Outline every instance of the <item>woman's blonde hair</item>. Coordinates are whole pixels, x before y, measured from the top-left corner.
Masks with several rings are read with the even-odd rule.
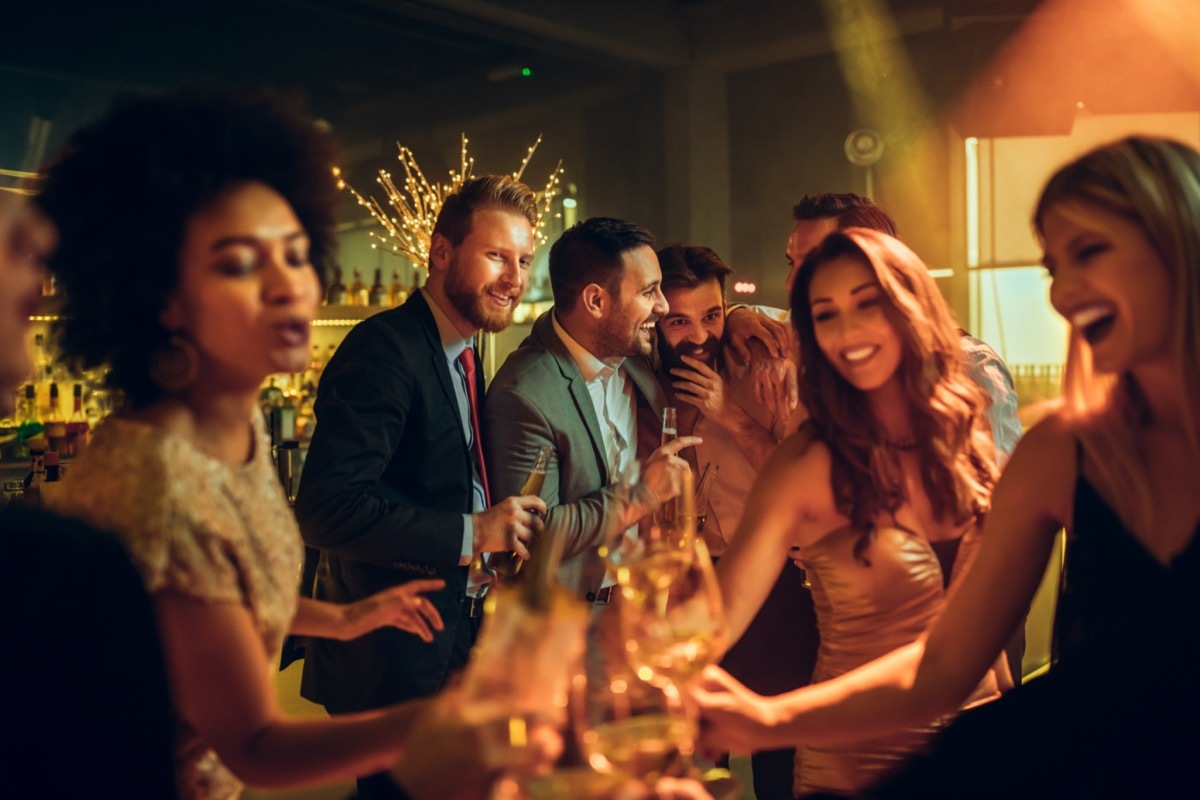
[[[1172,281],[1174,302],[1172,309],[1162,309],[1173,320],[1173,349],[1176,373],[1182,377],[1184,409],[1196,409],[1200,403],[1200,153],[1186,144],[1162,138],[1132,136],[1098,148],[1060,169],[1048,182],[1038,202],[1034,216],[1034,225],[1043,239],[1045,218],[1052,208],[1067,215],[1086,214],[1089,207],[1116,214],[1138,225],[1158,254]],[[1145,399],[1131,374],[1099,375],[1093,369],[1091,348],[1077,330],[1072,332],[1064,380],[1065,413],[1077,423],[1082,446],[1108,487],[1129,487],[1132,491],[1113,494],[1119,516],[1136,530],[1149,527],[1153,509],[1149,482],[1138,448],[1138,433],[1149,414]],[[1200,434],[1191,415],[1184,415],[1185,432],[1192,449],[1200,449]]]

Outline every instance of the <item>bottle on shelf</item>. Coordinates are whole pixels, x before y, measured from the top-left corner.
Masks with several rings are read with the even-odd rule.
[[[325,301],[327,305],[344,305],[347,301],[347,291],[345,286],[342,281],[343,276],[341,267],[335,267],[333,270],[334,276],[333,281],[328,287],[326,291]]]
[[[57,382],[51,382],[48,390],[49,402],[45,419],[47,423],[61,422],[65,422],[62,411],[60,394]]]
[[[388,293],[382,282],[382,270],[377,268],[374,272],[374,280],[368,292],[368,305],[373,306],[388,306]]]
[[[415,266],[412,268],[412,277],[411,286],[409,292],[410,297],[416,294],[422,285],[421,280],[421,270]]]
[[[83,408],[83,388],[81,383],[75,383],[73,387],[73,410],[67,422],[67,455],[71,457],[78,455],[87,444],[90,431],[90,426]]]
[[[353,279],[347,290],[347,305],[360,307],[368,305],[368,289],[362,281],[360,270],[356,269],[353,272]]]
[[[489,554],[488,565],[502,583],[514,583],[520,578],[526,562],[514,551],[504,551]],[[555,451],[550,445],[541,445],[535,463],[519,493],[522,496],[541,495],[550,461]],[[537,549],[542,546],[540,540],[530,549]]]
[[[397,271],[393,270],[391,283],[389,287],[389,302],[392,307],[396,307],[404,304],[409,296],[408,291],[399,280],[399,276]]]

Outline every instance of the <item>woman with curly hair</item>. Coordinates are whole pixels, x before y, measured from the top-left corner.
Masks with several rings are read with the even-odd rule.
[[[985,397],[963,372],[959,330],[924,264],[900,241],[877,231],[853,227],[830,235],[806,257],[793,284],[791,305],[804,365],[800,396],[811,416],[799,432],[780,446],[754,486],[743,521],[718,569],[734,639],[746,627],[771,584],[762,577],[763,564],[782,570],[790,547],[797,548],[811,582],[821,642],[813,682],[830,680],[920,637],[942,610],[945,595],[975,553],[997,470],[985,416]],[[861,745],[804,747],[797,752],[796,792],[856,790],[889,771],[924,744],[936,726],[923,723]],[[996,680],[990,676],[971,697],[977,700],[996,694]]]
[[[758,748],[785,742],[825,747],[871,738],[937,717],[961,703],[991,664],[1039,585],[1058,530],[1067,529],[1067,548],[1055,623],[1055,662],[1050,671],[993,703],[964,714],[938,739],[933,752],[866,794],[871,797],[1197,797],[1200,790],[1195,754],[1200,745],[1200,523],[1200,314],[1200,153],[1185,144],[1158,138],[1130,137],[1099,148],[1058,170],[1041,194],[1034,217],[1051,283],[1050,302],[1071,326],[1064,405],[1025,435],[997,488],[978,559],[927,636],[839,679],[773,699],[755,696],[715,669],[699,691],[709,744]]]
[[[236,798],[242,780],[269,786],[326,782],[379,771],[395,764],[420,704],[322,720],[287,720],[278,709],[272,675],[286,634],[348,639],[387,625],[429,639],[442,620],[422,593],[441,587],[442,581],[414,581],[344,607],[297,597],[302,545],[295,521],[276,477],[257,399],[260,385],[271,373],[300,371],[307,361],[311,323],[321,301],[320,276],[333,251],[332,143],[328,135],[283,102],[263,96],[192,92],[133,101],[76,134],[48,172],[38,202],[58,228],[60,245],[48,263],[68,295],[60,342],[64,355],[86,368],[109,364],[111,384],[123,392],[124,405],[98,427],[92,443],[75,462],[57,502],[59,509],[118,534],[152,597],[162,639],[176,717],[176,768],[181,797]]]

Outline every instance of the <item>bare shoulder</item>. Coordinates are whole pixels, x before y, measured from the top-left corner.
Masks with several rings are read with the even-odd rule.
[[[993,513],[1019,507],[1027,514],[1046,518],[1062,525],[1068,525],[1077,469],[1076,459],[1077,426],[1060,412],[1044,419],[1025,434],[1004,471],[994,493]]]

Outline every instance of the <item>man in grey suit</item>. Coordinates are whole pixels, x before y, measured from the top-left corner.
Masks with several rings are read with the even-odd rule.
[[[541,444],[555,449],[541,496],[548,507],[543,536],[562,536],[565,552],[558,576],[565,585],[598,607],[609,603],[613,582],[597,549],[621,531],[628,531],[662,503],[678,496],[687,462],[677,454],[700,439],[685,436],[658,448],[661,413],[667,399],[647,361],[657,319],[669,310],[660,287],[661,275],[650,232],[637,225],[610,218],[591,218],[568,229],[551,248],[549,266],[555,307],[535,321],[531,335],[509,356],[492,381],[484,411],[484,451],[489,475],[498,496],[518,493],[532,467]],[[646,456],[639,484],[629,493],[621,485],[640,455]]]

